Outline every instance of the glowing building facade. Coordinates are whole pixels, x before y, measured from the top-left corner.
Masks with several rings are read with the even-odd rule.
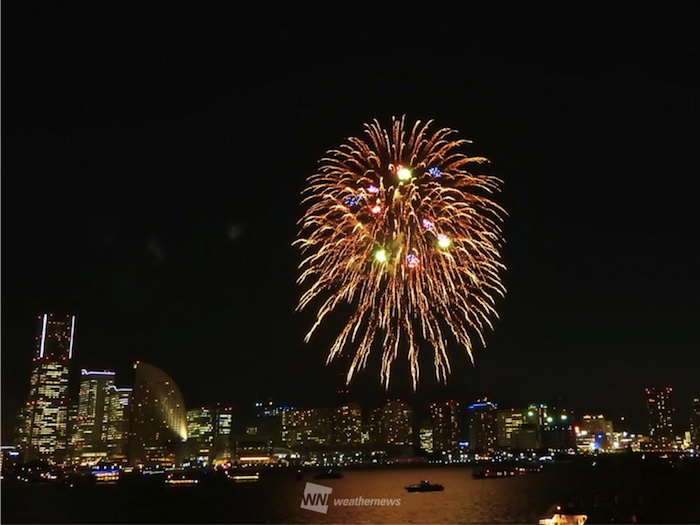
[[[695,397],[692,401],[691,407],[690,420],[690,432],[691,442],[696,448],[700,446],[700,397]]]
[[[23,422],[18,444],[27,459],[41,458],[52,461],[64,461],[67,449],[68,441],[67,431],[69,367],[73,352],[76,319],[74,315],[47,314],[38,315],[38,326],[35,341],[36,348],[33,360],[29,393],[23,413]]]
[[[432,444],[434,452],[440,454],[455,452],[459,450],[459,444],[462,432],[461,417],[461,408],[459,402],[452,400],[430,404],[430,416],[433,429]]]
[[[371,441],[377,444],[392,446],[412,446],[414,442],[413,435],[413,416],[412,409],[405,403],[399,400],[389,400],[383,406],[379,407],[372,412],[370,426]]]
[[[508,408],[496,410],[496,444],[497,448],[506,449],[516,448],[514,442],[514,436],[527,421],[527,409]]]
[[[114,380],[115,372],[105,370],[93,371],[82,369],[76,418],[71,439],[72,454],[76,459],[89,457],[92,463],[97,457],[107,457],[107,437],[110,397],[110,393],[114,387]]]
[[[311,409],[291,409],[283,414],[283,420],[282,440],[289,448],[315,448],[325,446],[329,444],[331,435],[330,426],[331,418],[328,409],[316,408]]]
[[[108,459],[114,462],[119,462],[123,463],[127,461],[127,447],[129,436],[130,410],[133,389],[128,387],[121,387],[111,386],[108,394],[107,413],[108,411],[106,433],[107,455]]]
[[[179,461],[184,451],[183,445],[187,438],[187,421],[185,405],[181,392],[170,376],[154,366],[138,361],[134,366],[135,376],[131,409],[131,423],[129,433],[129,463],[134,466],[173,465]]]
[[[468,450],[479,453],[490,453],[496,450],[496,414],[497,406],[493,403],[486,400],[481,400],[472,404],[467,407],[468,443]]]
[[[645,387],[646,404],[649,428],[649,434],[654,445],[662,447],[669,446],[673,443],[675,437],[673,425],[674,408],[671,387],[653,388],[655,387]]]
[[[362,414],[361,409],[357,404],[344,404],[334,409],[331,416],[332,424],[332,439],[334,445],[360,445],[362,442]]]

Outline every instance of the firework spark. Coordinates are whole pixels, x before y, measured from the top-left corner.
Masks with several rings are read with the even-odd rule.
[[[328,352],[327,364],[344,352],[354,354],[346,376],[348,384],[355,373],[365,367],[373,348],[382,348],[381,380],[388,389],[391,369],[401,350],[407,352],[414,390],[419,382],[419,353],[422,348],[432,351],[437,380],[445,382],[450,372],[448,346],[450,337],[465,348],[472,362],[475,336],[485,347],[484,332],[493,328],[492,319],[497,318],[496,299],[506,294],[500,276],[504,268],[500,253],[503,243],[501,225],[506,211],[489,197],[500,190],[501,179],[467,172],[471,166],[489,162],[485,157],[469,157],[461,151],[470,141],[456,137],[456,131],[446,128],[431,132],[432,121],[407,125],[405,117],[393,118],[390,129],[383,129],[377,120],[364,125],[365,137],[350,137],[336,149],[329,150],[303,192],[304,211],[296,244],[303,254],[298,281],[305,288],[296,310],[300,310],[319,300],[316,320],[304,339],[308,341],[323,319],[340,305],[348,302],[353,310]]]

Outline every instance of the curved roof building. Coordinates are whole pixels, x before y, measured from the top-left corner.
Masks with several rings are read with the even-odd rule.
[[[187,439],[187,427],[186,410],[183,397],[179,389],[171,377],[155,366],[137,361],[134,366],[135,370],[131,419],[129,462],[133,465],[162,465],[175,464],[179,459],[183,444]]]

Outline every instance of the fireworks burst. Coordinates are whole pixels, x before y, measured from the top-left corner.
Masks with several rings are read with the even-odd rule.
[[[446,128],[431,133],[432,121],[415,123],[409,128],[404,117],[392,119],[391,129],[384,130],[377,120],[364,125],[365,137],[351,137],[320,160],[318,171],[309,177],[302,202],[305,208],[296,244],[303,254],[298,282],[305,287],[296,310],[301,310],[315,300],[320,301],[315,322],[305,337],[307,342],[326,316],[346,302],[354,309],[329,350],[327,364],[345,351],[354,352],[346,377],[347,382],[366,365],[372,349],[381,346],[382,357],[381,380],[388,389],[392,367],[401,350],[407,350],[414,390],[419,382],[419,350],[432,350],[437,380],[445,382],[450,372],[448,336],[465,348],[472,362],[474,336],[485,346],[484,333],[498,315],[494,301],[506,293],[499,274],[505,269],[499,253],[503,243],[501,226],[505,210],[488,197],[500,190],[501,179],[467,172],[471,166],[489,162],[484,157],[469,157],[461,151],[470,141],[456,137],[456,131]]]

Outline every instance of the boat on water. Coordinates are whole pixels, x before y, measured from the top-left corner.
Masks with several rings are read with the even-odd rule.
[[[519,472],[514,468],[491,467],[482,467],[478,468],[472,472],[472,477],[476,479],[497,478],[503,478],[515,476]]]
[[[543,471],[543,466],[540,464],[534,464],[530,465],[521,465],[514,468],[518,474],[539,473]]]
[[[406,486],[405,489],[409,492],[420,492],[443,491],[445,486],[435,483],[431,483],[426,480],[422,480],[421,482],[414,484]]]
[[[538,520],[538,525],[584,525],[588,518],[587,514],[582,513],[574,509],[566,509],[559,505],[555,505],[547,514],[546,516]]]
[[[316,479],[338,479],[343,478],[343,474],[335,469],[329,468],[318,473],[313,477]]]

